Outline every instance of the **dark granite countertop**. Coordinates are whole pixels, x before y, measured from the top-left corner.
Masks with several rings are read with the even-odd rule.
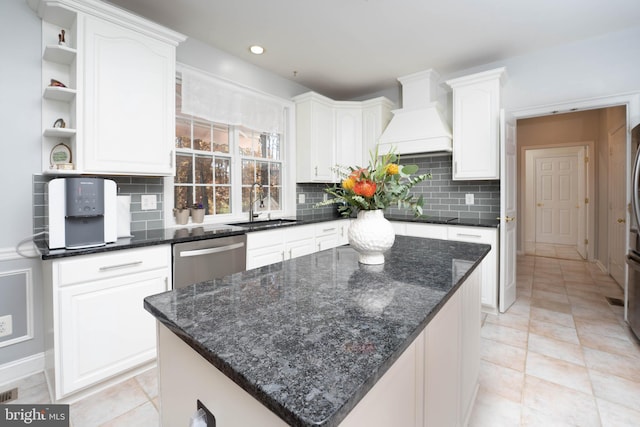
[[[120,238],[116,242],[92,248],[74,249],[49,249],[44,239],[40,237],[34,240],[43,260],[90,254],[164,244],[169,244],[215,238],[243,234],[248,232],[309,224],[341,219],[342,217],[332,217],[307,219],[303,218],[288,218],[288,220],[295,220],[295,222],[277,222],[257,221],[249,227],[242,227],[234,225],[218,224],[191,225],[183,227],[176,227],[132,232],[132,238]],[[498,227],[500,221],[441,217],[423,217],[417,218],[410,216],[386,216],[390,221],[398,221],[488,227]]]
[[[449,217],[418,217],[398,215],[385,215],[385,217],[391,221],[413,222],[450,225],[495,228],[499,228],[500,221],[496,219],[457,218]]]
[[[337,426],[421,332],[444,304],[488,252],[491,246],[450,241],[397,236],[394,245],[386,254],[386,263],[377,267],[358,264],[356,252],[348,245],[233,275],[145,298],[145,308],[214,366],[290,425],[297,426]]]

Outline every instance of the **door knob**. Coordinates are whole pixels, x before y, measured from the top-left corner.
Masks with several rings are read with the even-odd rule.
[[[617,221],[619,223],[626,223],[626,220],[622,218],[618,218]]]
[[[543,205],[543,203],[537,203],[538,208],[539,207],[542,207]]]

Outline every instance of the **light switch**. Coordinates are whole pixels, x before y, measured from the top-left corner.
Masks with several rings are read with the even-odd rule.
[[[155,194],[153,195],[141,195],[141,210],[152,210],[157,209],[157,199]]]
[[[470,193],[465,195],[465,201],[466,205],[473,205],[474,203],[474,194],[472,193]]]

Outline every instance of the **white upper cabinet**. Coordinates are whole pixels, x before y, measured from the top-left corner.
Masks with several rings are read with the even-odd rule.
[[[88,16],[85,18],[84,49],[85,86],[84,93],[84,137],[85,171],[103,173],[174,175],[173,152],[175,119],[175,47],[166,43],[113,23]]]
[[[77,173],[172,176],[174,172],[173,150],[175,128],[175,47],[186,37],[118,8],[98,0],[86,0],[80,3],[74,0],[28,0],[29,4],[43,20],[43,85],[42,120],[43,136],[42,153],[43,173]],[[51,78],[59,81],[67,87],[51,87]],[[66,43],[59,44],[58,34],[65,30]],[[60,142],[68,147],[69,154],[58,148]],[[57,127],[58,118],[64,120],[65,127]],[[55,146],[59,159],[53,159],[52,150]]]
[[[331,100],[315,93],[311,92],[293,98],[296,104],[296,178],[297,182],[333,182],[334,178],[333,168],[336,164],[334,132],[334,112]]]
[[[362,110],[359,103],[342,103],[335,108],[336,140],[336,164],[343,166],[364,166],[362,160],[363,147],[362,140]]]
[[[334,170],[337,165],[346,167],[353,166],[367,166],[369,159],[369,151],[374,149],[382,132],[390,120],[393,103],[384,97],[362,102],[356,101],[335,101],[313,92],[309,92],[293,98],[296,105],[296,118],[297,182],[319,182],[330,183],[340,180]]]
[[[378,97],[362,102],[362,143],[363,149],[362,166],[366,166],[370,159],[370,153],[374,151],[379,141],[380,137],[390,121],[392,116],[392,110],[394,107],[394,103],[385,97]]]
[[[499,113],[501,105],[501,88],[502,82],[505,77],[505,68],[501,68],[450,80],[446,82],[453,90],[453,180],[474,180],[499,179]]]

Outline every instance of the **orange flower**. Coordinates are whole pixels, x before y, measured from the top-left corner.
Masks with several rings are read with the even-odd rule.
[[[385,170],[388,175],[395,175],[399,173],[399,168],[398,164],[392,163],[391,163],[386,166]]]
[[[342,188],[346,190],[352,190],[354,187],[356,183],[356,181],[354,178],[350,177],[345,179],[342,182]]]
[[[366,179],[356,182],[353,190],[355,194],[368,198],[372,197],[375,193],[377,187],[375,182]]]

